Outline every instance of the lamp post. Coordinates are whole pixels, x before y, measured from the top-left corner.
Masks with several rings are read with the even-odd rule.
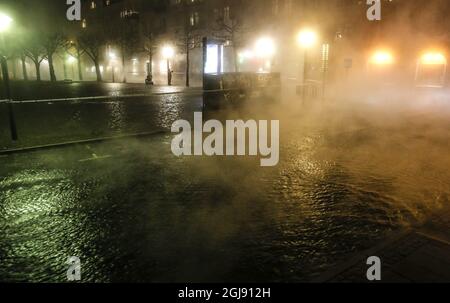
[[[9,79],[9,75],[7,61],[6,57],[0,53],[0,59],[2,74],[5,90],[5,94],[8,104],[9,123],[10,125],[11,137],[13,141],[17,141],[18,137],[16,124],[15,117],[13,109],[10,84]],[[4,36],[4,32],[6,32],[10,27],[13,21],[13,19],[6,15],[0,12],[0,41],[3,47],[6,47]]]
[[[311,30],[305,29],[298,33],[297,40],[298,45],[304,50],[303,53],[304,58],[303,59],[303,78],[302,99],[305,100],[306,95],[305,95],[307,72],[308,68],[307,64],[308,54],[308,49],[309,49],[315,45],[318,39],[317,33]]]
[[[167,72],[168,82],[168,86],[171,86],[172,84],[172,73],[170,65],[170,59],[172,59],[174,57],[175,53],[175,51],[173,47],[169,46],[165,46],[164,48],[163,46],[162,53],[163,57],[166,61],[167,65]]]

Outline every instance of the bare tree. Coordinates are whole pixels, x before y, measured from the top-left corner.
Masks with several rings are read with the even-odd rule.
[[[159,45],[157,40],[152,32],[146,32],[148,33],[144,33],[144,38],[143,49],[146,54],[147,54],[148,58],[148,71],[147,69],[148,76],[152,82],[153,77],[153,58],[157,52],[158,46]]]
[[[16,53],[18,58],[19,58],[21,63],[23,80],[27,81],[29,80],[26,62],[27,57],[26,42],[25,38],[21,35],[20,34],[17,38],[16,36],[15,42],[17,46]]]
[[[41,64],[46,58],[46,51],[44,47],[43,47],[40,39],[39,34],[31,34],[28,39],[25,40],[24,51],[26,57],[27,57],[34,63],[36,71],[36,79],[37,81],[41,81]]]
[[[100,68],[101,51],[105,44],[106,40],[104,35],[89,31],[83,31],[81,35],[77,39],[80,47],[84,52],[93,62],[95,67],[97,80],[98,82],[102,82],[102,76]]]
[[[21,63],[22,69],[23,80],[28,81],[28,75],[26,63],[26,53],[23,51],[21,51],[20,56]]]
[[[186,56],[185,77],[186,82],[185,83],[186,87],[190,87],[190,55],[191,51],[197,48],[201,47],[202,39],[202,35],[197,31],[186,30],[184,33],[179,39],[180,43],[179,47],[183,50]]]
[[[178,48],[182,49],[184,54],[186,55],[185,83],[186,87],[190,87],[190,54],[192,50],[201,46],[202,41],[202,37],[206,34],[204,30],[200,29],[199,19],[195,12],[190,10],[187,1],[185,1],[182,12],[183,24],[181,28],[176,32],[177,38],[177,44]]]
[[[153,59],[157,52],[160,44],[160,42],[158,38],[158,34],[162,32],[160,25],[154,20],[157,20],[157,16],[153,15],[145,18],[141,25],[141,30],[143,38],[141,42],[143,52],[147,53],[148,59],[148,66],[147,75],[150,81],[153,81]]]
[[[85,50],[82,48],[78,40],[69,40],[65,45],[65,51],[71,56],[77,60],[78,76],[80,81],[83,81],[82,65],[81,61],[84,54],[85,54]]]
[[[138,26],[137,27],[135,16],[131,15],[127,17],[124,17],[117,23],[115,27],[112,27],[113,31],[107,36],[112,37],[113,43],[117,45],[120,51],[121,57],[122,69],[123,77],[122,82],[125,83],[127,82],[127,66],[126,61],[138,48],[139,43],[139,39]]]
[[[59,49],[64,46],[66,42],[66,38],[65,38],[64,34],[63,34],[59,32],[55,32],[51,33],[48,33],[41,35],[43,38],[42,42],[42,46],[45,50],[49,66],[50,78],[51,81],[53,82],[57,81],[54,67],[54,61],[53,59],[54,55],[57,51]]]
[[[13,78],[17,80],[17,64],[16,66],[17,61],[20,57],[19,55],[21,51],[21,48],[18,39],[11,39],[10,37],[6,37],[6,40],[4,36],[0,40],[0,56],[2,56],[6,58],[6,60],[11,62],[12,66]],[[7,39],[8,43],[4,43]]]
[[[214,27],[215,37],[221,39],[230,41],[233,51],[234,66],[235,72],[239,72],[238,55],[237,51],[245,37],[244,37],[250,30],[244,21],[245,13],[245,7],[246,3],[242,0],[235,0],[230,3],[234,5],[231,7],[226,7],[217,17],[216,23]]]

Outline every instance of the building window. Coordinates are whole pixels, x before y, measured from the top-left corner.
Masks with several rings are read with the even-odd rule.
[[[192,14],[191,12],[190,19],[190,24],[193,28],[194,27],[199,25],[200,17],[198,12],[193,12]]]
[[[82,22],[82,28],[86,28],[87,27],[87,23],[86,19],[83,19]]]
[[[120,13],[120,17],[124,19],[129,18],[137,18],[139,14],[137,11],[125,9],[126,10],[121,11]]]
[[[91,6],[90,7],[91,9],[95,9],[96,7],[96,2],[95,1],[91,1]]]
[[[224,7],[224,12],[223,16],[225,21],[230,20],[230,7],[228,6],[226,7]]]

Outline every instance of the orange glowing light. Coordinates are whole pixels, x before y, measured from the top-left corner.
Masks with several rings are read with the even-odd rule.
[[[370,60],[370,61],[372,64],[381,65],[390,65],[394,63],[394,58],[392,54],[388,51],[378,51],[374,53]]]
[[[422,56],[421,59],[422,64],[429,65],[443,65],[447,63],[447,60],[445,56],[441,53],[433,53],[429,52],[431,53],[427,53]]]

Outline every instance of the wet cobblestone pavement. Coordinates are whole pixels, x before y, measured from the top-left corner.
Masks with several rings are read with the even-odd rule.
[[[120,141],[75,146],[0,157],[0,260],[0,281],[65,282],[67,256],[78,256],[82,260],[83,282],[132,282],[311,281],[355,253],[367,249],[392,232],[424,221],[433,213],[448,204],[450,186],[448,144],[450,126],[446,111],[406,112],[372,106],[357,108],[329,104],[326,109],[294,110],[280,109],[266,111],[281,121],[281,153],[279,167],[261,169],[258,158],[221,157],[177,158],[170,153],[171,134],[157,135],[142,139],[125,139]],[[111,113],[106,119],[93,112],[90,121],[111,121],[115,106],[122,108],[117,116],[119,120],[131,113],[142,113],[146,107],[150,116],[138,120],[167,128],[176,117],[191,115],[198,102],[172,103],[158,100],[143,108],[141,102],[108,105]],[[123,120],[126,129],[135,122],[134,114]]]

